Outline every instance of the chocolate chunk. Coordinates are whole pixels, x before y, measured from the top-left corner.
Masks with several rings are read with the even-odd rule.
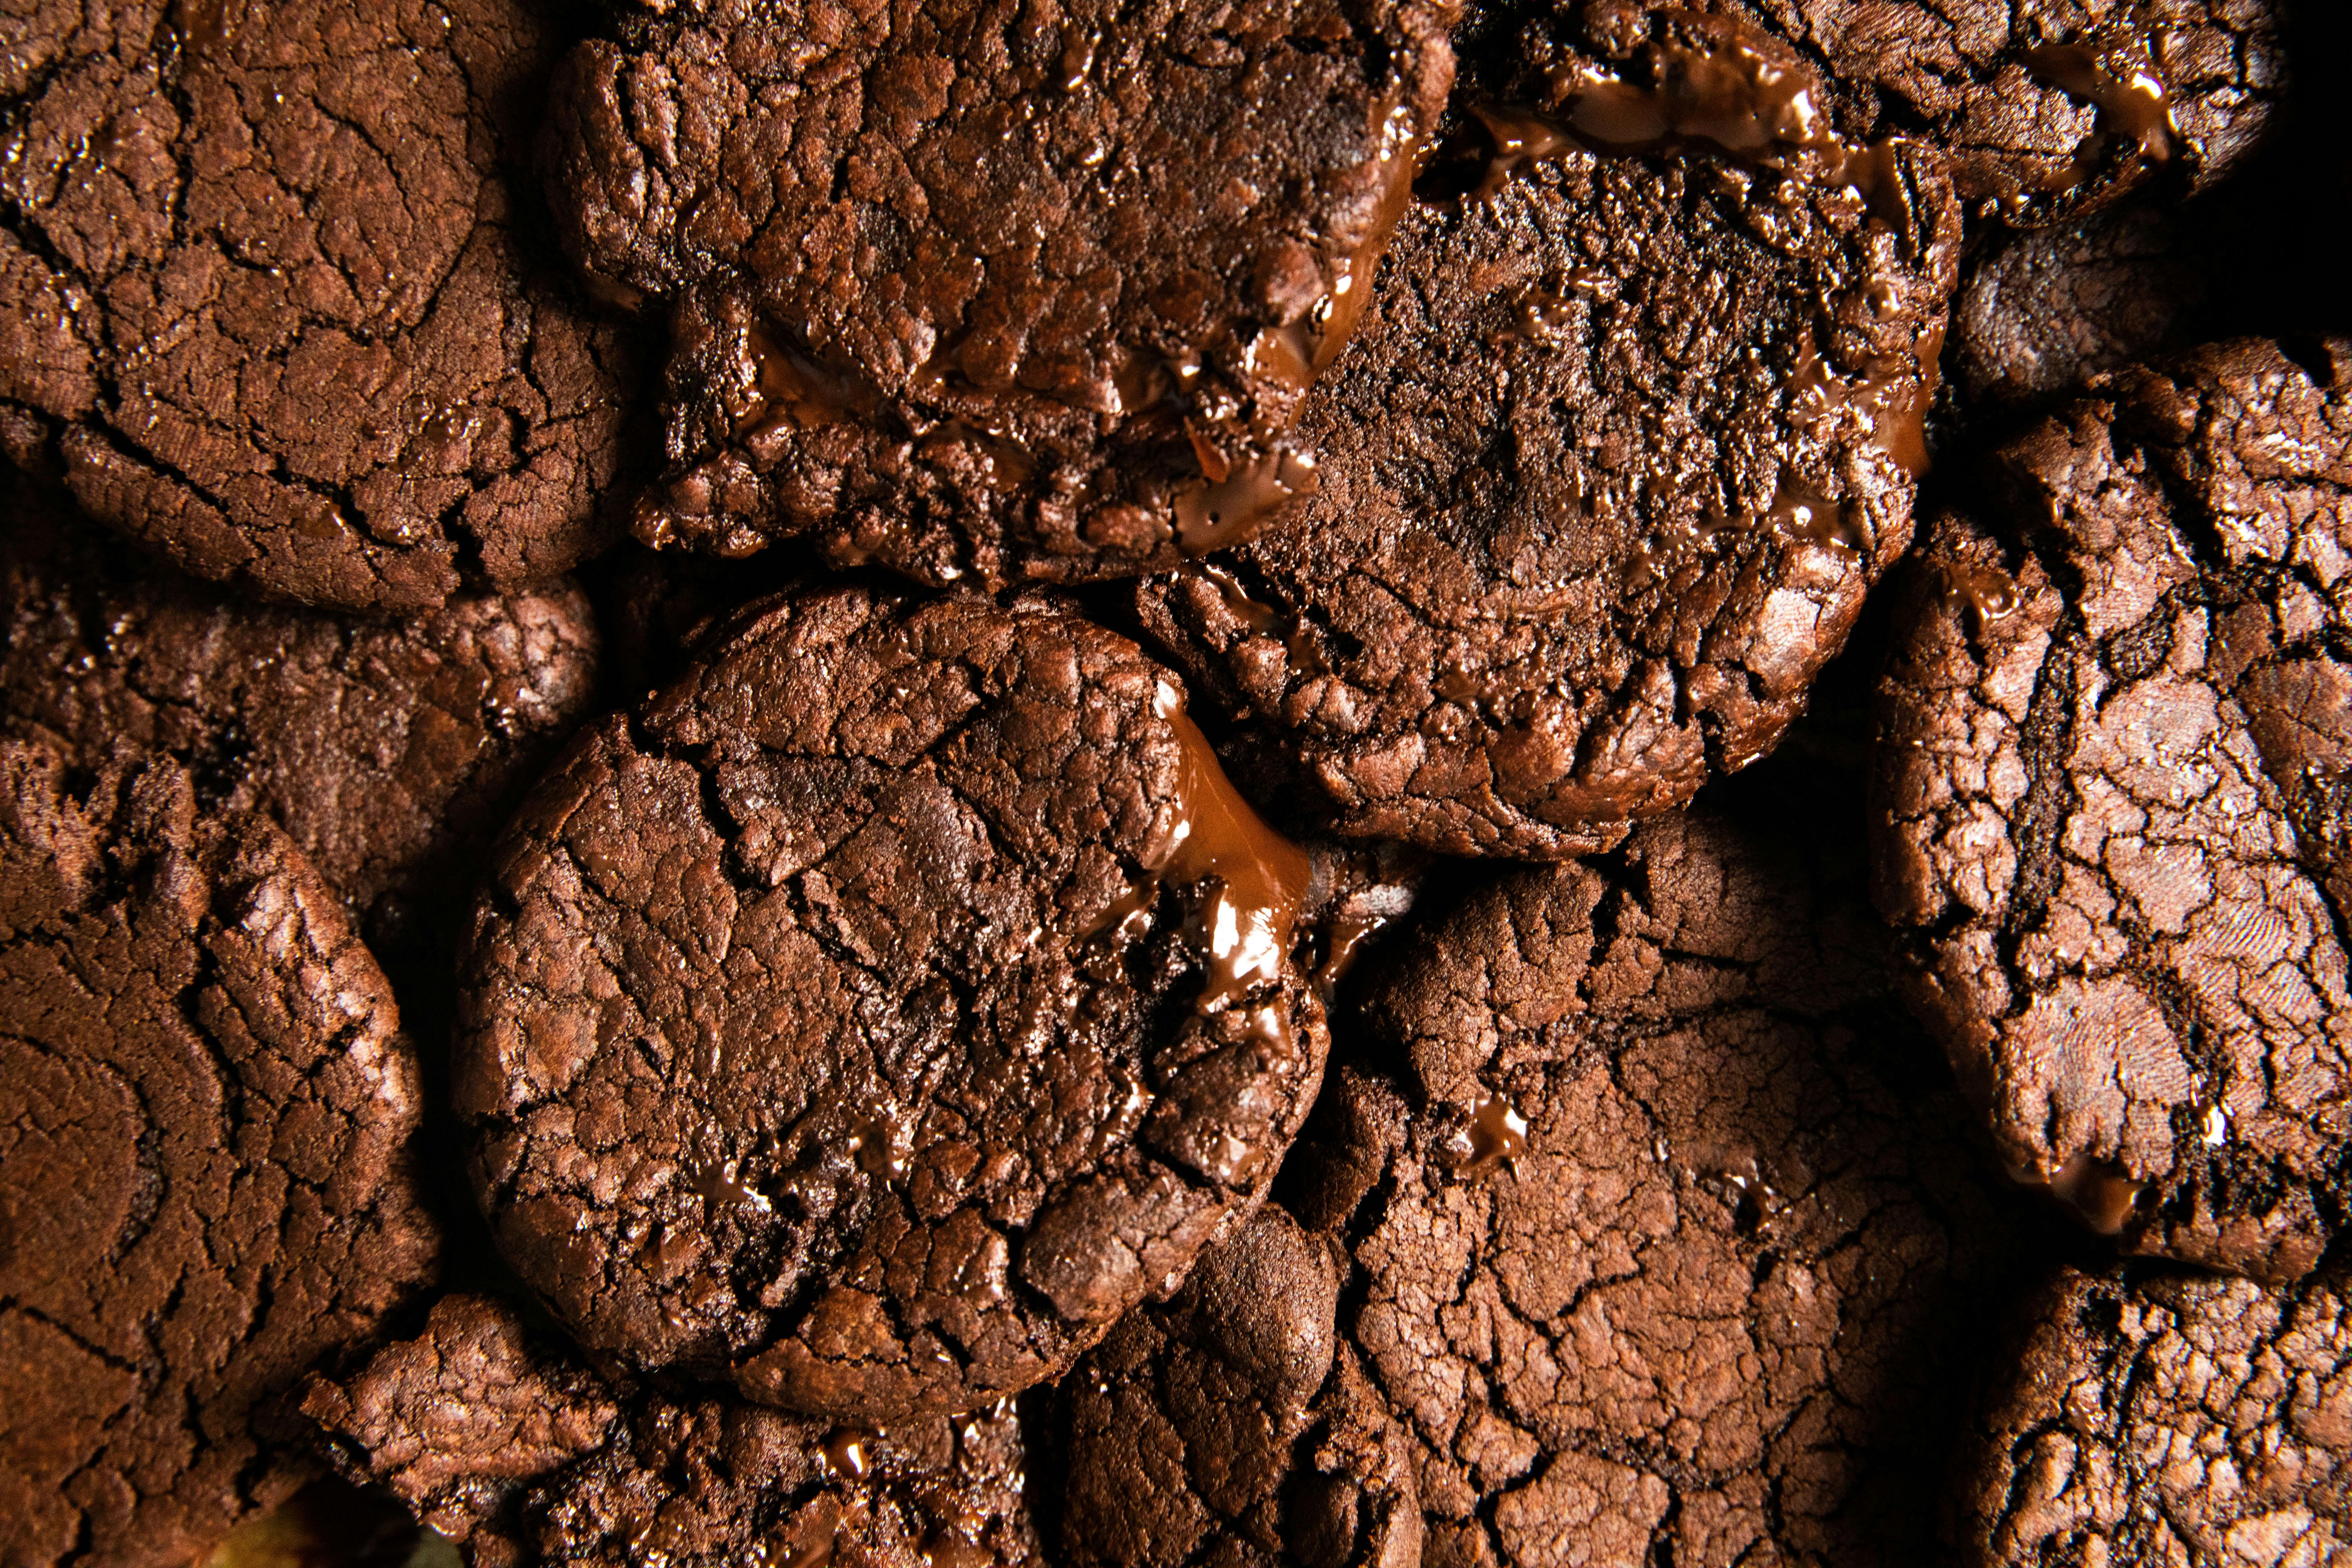
[[[1913,148],[1887,147],[1887,202],[1868,202],[1845,178],[1773,173],[1699,151],[1607,156],[1559,142],[1483,198],[1413,210],[1401,225],[1354,348],[1310,397],[1300,432],[1324,454],[1321,488],[1295,521],[1231,552],[1222,579],[1194,569],[1138,584],[1142,619],[1215,697],[1240,714],[1244,742],[1295,755],[1300,795],[1321,795],[1327,825],[1346,834],[1402,838],[1450,852],[1561,857],[1615,842],[1633,817],[1679,805],[1712,773],[1738,768],[1770,748],[1852,626],[1867,587],[1905,548],[1958,231],[1948,184]]]
[[[1165,1289],[1264,1192],[1318,1085],[1327,1041],[1320,1004],[1290,952],[1309,866],[1231,790],[1168,677],[1130,644],[1045,604],[953,599],[922,605],[843,588],[775,602],[643,710],[590,730],[530,800],[497,855],[468,958],[455,1098],[478,1139],[477,1179],[505,1255],[586,1343],[647,1367],[674,1366],[804,1414],[869,1424],[974,1407],[1057,1373],[1145,1294]]]
[[[0,1082],[8,1086],[0,1137],[0,1556],[12,1563],[185,1564],[249,1513],[285,1500],[309,1470],[299,1445],[269,1425],[270,1407],[319,1358],[363,1341],[429,1281],[436,1237],[414,1199],[404,1149],[421,1112],[421,1083],[386,982],[298,848],[264,816],[198,808],[193,780],[168,759],[79,773],[47,746],[0,741]]]
[[[2189,221],[2158,202],[2125,204],[2068,225],[2018,235],[1970,268],[1954,301],[1948,364],[1954,381],[1972,397],[2011,404],[2045,401],[2054,395],[2077,392],[2093,377],[2175,346],[2207,294],[2206,271],[2181,231]]]
[[[532,210],[506,183],[513,132],[528,124],[546,45],[527,7],[506,0],[261,3],[241,0],[143,0],[94,13],[73,0],[35,0],[12,11],[0,99],[0,444],[27,466],[57,467],[90,513],[203,577],[299,603],[415,613],[466,589],[520,587],[563,573],[608,537],[596,503],[617,469],[626,345],[540,273],[523,237]]]
[[[527,1331],[511,1308],[488,1298],[454,1295],[437,1302],[420,1337],[388,1348],[349,1378],[313,1377],[302,1405],[353,1474],[388,1487],[437,1531],[464,1544],[476,1568],[532,1563],[705,1565],[840,1562],[879,1568],[984,1568],[1038,1560],[1034,1525],[1024,1500],[1024,1448],[1019,1421],[1009,1406],[877,1433],[793,1419],[767,1407],[718,1395],[675,1394],[625,1378],[609,1382]]]
[[[2344,1271],[2335,1268],[2283,1288],[2265,1289],[2245,1280],[2178,1275],[2137,1278],[2065,1269],[2039,1295],[2012,1373],[1997,1384],[1958,1479],[1969,1562],[1990,1565],[2168,1562],[2284,1565],[2340,1561],[2352,1530],[2352,1325]]]
[[[1072,1370],[1056,1393],[1065,1456],[1061,1561],[1071,1564],[1178,1565],[1199,1562],[1297,1562],[1331,1568],[1349,1563],[1410,1568],[1421,1562],[1423,1535],[1409,1441],[1334,1326],[1341,1273],[1330,1245],[1270,1203],[1230,1240],[1206,1253],[1181,1291],[1164,1305],[1139,1308]]]
[[[1420,1449],[1417,1476],[1433,1564],[1553,1564],[1562,1540],[1605,1562],[1927,1561],[1936,1491],[1987,1304],[2012,1299],[2017,1258],[2037,1255],[2036,1228],[1978,1167],[1959,1104],[1925,1038],[1904,1026],[1860,885],[1817,882],[1804,847],[1707,812],[1645,823],[1612,860],[1509,873],[1426,927],[1364,1009],[1373,1049],[1336,1079],[1299,1152],[1301,1219],[1350,1238],[1353,1268],[1338,1323]]]
[[[836,562],[877,561],[932,584],[1087,580],[1162,566],[1239,537],[1313,483],[1314,454],[1286,435],[1303,392],[1345,342],[1452,78],[1447,5],[1423,0],[1272,0],[1206,10],[1165,0],[1138,9],[1091,0],[891,13],[812,0],[779,6],[719,0],[687,12],[650,5],[572,56],[556,90],[553,196],[572,246],[593,275],[668,309],[673,353],[666,384],[667,472],[636,514],[638,537],[741,556],[783,536],[812,532]]]
[[[121,741],[173,756],[189,770],[204,810],[265,811],[287,829],[327,882],[369,921],[370,939],[397,944],[454,925],[485,848],[519,795],[594,700],[597,637],[586,597],[568,583],[509,595],[454,598],[443,608],[399,624],[373,624],[326,612],[243,605],[208,586],[133,561],[24,481],[0,475],[0,512],[9,519],[0,546],[0,712],[12,728],[39,727],[93,756]]]
[[[2200,192],[2236,171],[2269,132],[2285,84],[2278,11],[2272,0],[1907,0],[1861,7],[1835,0],[1729,0],[1707,11],[1632,0],[1602,0],[1573,8],[1517,5],[1488,6],[1459,41],[1465,75],[1521,107],[1549,112],[1593,144],[1652,142],[1672,133],[1738,151],[1783,152],[1791,143],[1904,133],[1936,148],[1948,162],[1959,195],[1974,215],[2035,226],[2080,212],[2160,175]]]
[[[2352,1058],[2352,999],[2341,932],[2352,889],[2344,801],[2352,784],[2352,670],[2340,652],[2352,605],[2342,564],[2352,540],[2352,343],[2318,348],[2308,369],[2264,341],[2237,341],[2119,380],[2113,396],[2073,405],[2000,450],[1983,514],[1941,520],[1907,582],[1882,696],[1876,866],[1880,907],[1910,933],[1917,1008],[1934,1026],[2018,1175],[2047,1184],[2127,1248],[2281,1279],[2309,1269],[2343,1223],[2347,1142],[2339,1108]]]

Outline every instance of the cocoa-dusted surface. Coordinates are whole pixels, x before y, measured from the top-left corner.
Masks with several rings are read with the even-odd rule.
[[[2344,803],[2352,774],[2352,669],[2343,660],[2352,457],[2352,344],[2311,344],[2301,363],[2268,342],[2242,339],[2118,378],[2110,395],[2072,405],[1998,452],[1982,515],[1938,521],[1906,584],[1882,693],[1874,875],[1881,909],[1908,934],[1916,1005],[1937,1029],[2003,1155],[2022,1176],[2049,1182],[2129,1248],[2278,1279],[2309,1269],[2343,1223],[2352,1018],[2342,926],[2352,889]]]
[[[670,1393],[626,1379],[608,1381],[524,1323],[511,1306],[491,1298],[454,1294],[436,1303],[421,1335],[390,1346],[348,1377],[313,1377],[301,1405],[352,1476],[386,1488],[481,1568],[540,1563],[631,1565],[657,1561],[691,1568],[758,1563],[841,1563],[850,1568],[987,1568],[1037,1561],[1034,1529],[1023,1496],[1024,1453],[1021,1426],[1009,1405],[970,1415],[916,1422],[881,1435],[801,1420],[725,1395]]]
[[[1055,1396],[1059,1475],[1036,1474],[1041,1488],[1060,1481],[1060,1563],[1153,1568],[1201,1562],[1274,1562],[1418,1568],[1424,1542],[1409,1439],[1335,1328],[1343,1264],[1330,1239],[1306,1232],[1279,1205],[1269,1203],[1230,1239],[1209,1251],[1170,1301],[1136,1310],[1066,1377]]]
[[[2032,1326],[2011,1348],[2015,1360],[1993,1383],[1955,1488],[1968,1563],[2031,1568],[2088,1563],[2210,1563],[2268,1567],[2339,1562],[2352,1542],[2352,1295],[2338,1267],[2282,1287],[2187,1274],[2061,1271],[2031,1305]]]
[[[1931,1043],[1905,1026],[1857,878],[1843,885],[1815,878],[1820,837],[1784,820],[1756,828],[1705,811],[1644,825],[1609,859],[1509,873],[1432,922],[1365,1004],[1365,1040],[1333,1082],[1297,1155],[1300,1218],[1347,1237],[1353,1263],[1338,1323],[1420,1449],[1417,1478],[1433,1564],[1553,1564],[1559,1542],[1580,1542],[1591,1561],[1913,1563],[1930,1559],[1935,1503],[1986,1310],[2010,1300],[2019,1259],[2035,1255],[2038,1227],[1981,1173]]]
[[[1932,145],[1948,161],[1958,195],[1972,216],[2032,227],[2076,216],[2142,184],[2200,193],[2239,171],[2273,129],[2288,81],[2277,0],[1904,0],[1864,7],[1842,0],[1704,0],[1690,5],[1606,0],[1587,5],[1492,5],[1479,7],[1459,41],[1465,75],[1490,82],[1528,107],[1545,107],[1588,90],[1593,75],[1651,85],[1677,69],[1660,56],[1695,12],[1720,16],[1799,53],[1823,82],[1810,108],[1855,139],[1903,133]]]
[[[1561,858],[1614,843],[1634,817],[1680,805],[1710,774],[1743,766],[1772,745],[1852,626],[1867,587],[1908,542],[1922,406],[1957,264],[1958,213],[1932,162],[1908,149],[1894,153],[1878,215],[1845,183],[1773,174],[1694,150],[1646,157],[1567,151],[1510,172],[1488,198],[1414,208],[1402,223],[1355,344],[1309,398],[1301,437],[1324,453],[1320,488],[1294,521],[1199,569],[1144,580],[1137,593],[1144,624],[1239,721],[1242,743],[1292,761],[1298,795],[1336,832],[1407,839],[1449,852]]]
[[[776,602],[654,702],[589,731],[528,803],[496,856],[466,968],[455,1103],[477,1138],[477,1178],[503,1252],[585,1342],[646,1366],[673,1365],[804,1413],[869,1423],[975,1406],[1055,1374],[1139,1298],[1175,1277],[1265,1188],[1318,1085],[1328,1037],[1310,981],[1287,957],[1289,915],[1274,910],[1263,970],[1211,962],[1208,951],[1255,917],[1233,898],[1263,879],[1242,859],[1187,871],[1191,851],[1214,839],[1169,677],[1129,643],[1045,604],[952,599],[916,605],[848,587]]]
[[[289,839],[259,815],[200,810],[191,779],[168,759],[78,771],[47,746],[0,741],[0,1081],[9,1086],[0,1121],[0,1554],[12,1563],[181,1564],[297,1486],[313,1464],[272,1411],[312,1363],[362,1342],[429,1283],[436,1237],[413,1197],[404,1148],[422,1111],[419,1075],[383,975],[352,934],[341,908]]]
[[[0,474],[0,711],[12,727],[38,726],[93,756],[120,741],[172,756],[190,770],[203,810],[266,811],[297,841],[319,873],[364,919],[370,942],[402,946],[447,941],[488,843],[508,810],[596,699],[598,635],[587,597],[568,582],[506,595],[463,597],[412,620],[376,624],[330,612],[255,606],[145,562],[71,516],[29,481]]]
[[[625,344],[583,313],[527,239],[535,197],[508,183],[541,90],[548,49],[528,7],[505,0],[317,0],[264,5],[239,0],[155,0],[95,10],[67,0],[35,0],[12,11],[0,75],[0,447],[25,464],[61,471],[89,512],[203,578],[300,603],[415,614],[464,591],[522,586],[563,573],[610,536],[597,506],[619,463]]]
[[[554,91],[551,192],[575,253],[593,275],[667,311],[673,353],[664,391],[667,470],[637,511],[638,536],[741,556],[783,536],[811,532],[836,562],[877,561],[928,582],[1078,581],[1171,564],[1211,534],[1310,482],[1285,437],[1305,384],[1342,342],[1452,78],[1447,5],[1421,0],[1258,0],[1238,6],[992,4],[895,14],[814,0],[777,7],[725,0],[691,11],[625,10],[614,38],[581,45]]]

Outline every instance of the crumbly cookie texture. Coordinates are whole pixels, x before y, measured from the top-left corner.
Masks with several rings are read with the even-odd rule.
[[[1985,514],[1939,521],[1905,589],[1881,705],[1875,868],[1880,908],[1908,934],[1916,1006],[1935,1026],[2014,1172],[2051,1185],[2127,1247],[2279,1280],[2311,1268],[2343,1224],[2352,1016],[2341,924],[2352,892],[2343,803],[2352,767],[2352,671],[2341,659],[2352,467],[2352,344],[2320,344],[2307,366],[2268,342],[2237,341],[2117,378],[2110,395],[2072,406],[2000,450]]]
[[[300,604],[415,614],[464,591],[526,586],[565,572],[611,537],[598,505],[620,462],[627,343],[583,313],[527,241],[534,198],[512,184],[548,47],[529,7],[506,0],[407,0],[258,5],[241,0],[160,0],[93,9],[68,0],[44,0],[13,10],[0,78],[0,446],[26,466],[61,473],[89,513],[205,579]]]
[[[0,1556],[26,1565],[94,1561],[168,1568],[192,1560],[248,1514],[283,1500],[316,1465],[277,1406],[320,1358],[362,1345],[431,1284],[438,1237],[414,1194],[405,1148],[422,1113],[420,1076],[383,976],[351,931],[341,906],[285,836],[257,814],[200,811],[189,775],[167,759],[85,769],[44,745],[0,741],[0,1080],[9,1087],[0,1132]]]

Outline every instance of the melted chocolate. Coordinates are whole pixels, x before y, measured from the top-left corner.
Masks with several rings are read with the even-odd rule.
[[[1860,551],[1868,542],[1861,535],[1849,509],[1842,502],[1823,496],[1802,486],[1785,483],[1764,516],[1767,522],[1786,535],[1807,542],[1853,551]]]
[[[226,48],[233,35],[234,28],[228,15],[228,0],[179,0],[174,8],[176,25],[189,51],[200,56],[218,54]]]
[[[854,374],[827,368],[803,351],[760,327],[748,333],[751,360],[746,368],[752,391],[736,415],[736,432],[755,437],[760,431],[775,429],[788,420],[804,429],[871,417],[881,407],[880,391]]]
[[[834,1429],[823,1441],[820,1449],[824,1461],[835,1473],[851,1479],[864,1479],[870,1467],[867,1445],[873,1435],[860,1428],[844,1426]]]
[[[1178,813],[1168,858],[1153,870],[1186,883],[1215,879],[1219,885],[1208,910],[1209,975],[1198,1005],[1204,1012],[1229,1005],[1255,984],[1277,979],[1291,948],[1301,901],[1310,883],[1311,868],[1307,854],[1268,827],[1226,777],[1205,737],[1183,710],[1181,699],[1171,687],[1161,684],[1155,707],[1176,729],[1182,752]]]
[[[2171,158],[2176,134],[2168,87],[2149,58],[2147,41],[2137,37],[2097,44],[2043,45],[2026,53],[2026,64],[2036,79],[2096,108],[2101,130],[2133,142],[2139,155],[2159,163]]]
[[[2142,1188],[2111,1163],[2082,1152],[2072,1156],[2046,1184],[2052,1194],[2075,1210],[2091,1228],[2104,1236],[2120,1235],[2136,1205]]]
[[[1271,632],[1280,625],[1281,617],[1274,608],[1251,598],[1239,580],[1228,569],[1213,563],[1194,563],[1184,569],[1213,586],[1218,593],[1228,612],[1255,631]]]
[[[1528,1151],[1528,1122],[1507,1100],[1499,1096],[1488,1095],[1473,1109],[1470,1124],[1457,1142],[1463,1158],[1459,1168],[1464,1175],[1483,1176],[1504,1165],[1513,1164]]]
[[[1174,504],[1177,541],[1187,552],[1197,555],[1244,542],[1275,510],[1293,499],[1314,494],[1319,479],[1313,454],[1278,446],[1266,453],[1231,466],[1220,478],[1194,479],[1179,489]],[[1211,462],[1203,453],[1204,470]]]
[[[2011,575],[1999,567],[1951,564],[1945,569],[1947,603],[1970,611],[1982,622],[1997,621],[2014,612],[2019,604],[2017,586]]]

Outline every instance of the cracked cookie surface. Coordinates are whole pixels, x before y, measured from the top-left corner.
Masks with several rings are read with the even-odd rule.
[[[350,931],[341,908],[283,834],[257,814],[199,812],[190,779],[168,759],[79,773],[47,746],[0,741],[0,1080],[9,1087],[0,1125],[0,1554],[12,1563],[96,1562],[163,1567],[191,1562],[247,1514],[283,1500],[311,1465],[293,1434],[268,1425],[270,1409],[320,1358],[363,1342],[429,1282],[436,1240],[410,1185],[405,1145],[421,1115],[421,1082],[384,978]]]
[[[1604,1562],[1918,1562],[1930,1555],[1934,1498],[1986,1305],[2006,1300],[2034,1235],[1979,1170],[1931,1043],[1904,1025],[1861,888],[1819,881],[1796,847],[1702,811],[1642,826],[1611,860],[1509,873],[1431,925],[1364,1007],[1370,1050],[1337,1076],[1298,1152],[1301,1219],[1347,1238],[1354,1269],[1339,1321],[1390,1408],[1414,1438],[1430,1564],[1553,1564],[1564,1540]]]
[[[777,601],[752,614],[688,677],[637,712],[593,728],[533,794],[497,855],[467,965],[455,1097],[476,1138],[476,1177],[504,1253],[585,1342],[646,1366],[674,1366],[803,1413],[871,1423],[977,1406],[1057,1373],[1144,1294],[1164,1289],[1263,1192],[1318,1084],[1327,1040],[1320,1005],[1290,951],[1310,868],[1232,792],[1165,673],[1131,644],[1050,605],[952,599],[923,605],[845,588]]]
[[[1258,0],[1217,6],[998,0],[952,12],[809,0],[779,7],[723,0],[691,10],[646,6],[573,53],[556,92],[553,196],[575,252],[593,275],[669,310],[673,353],[665,393],[667,471],[638,509],[639,537],[742,555],[783,536],[811,532],[836,562],[877,561],[927,582],[1078,581],[1164,566],[1244,531],[1312,482],[1312,457],[1286,437],[1301,395],[1345,341],[1451,79],[1447,6],[1416,0]]]
[[[2267,342],[2242,339],[2118,378],[2110,396],[2073,405],[2000,450],[1983,516],[1941,519],[1906,584],[1881,700],[1874,855],[1879,906],[1909,934],[1915,995],[2019,1176],[2047,1183],[2127,1248],[2278,1279],[2308,1270],[2343,1224],[2352,1016],[2341,924],[2352,888],[2345,802],[2352,779],[2352,675],[2346,564],[2352,540],[2352,344],[2315,344],[2306,366]]]
[[[358,620],[331,612],[255,606],[152,566],[66,515],[27,480],[0,478],[0,510],[9,520],[0,552],[0,712],[13,727],[39,726],[93,757],[121,742],[173,756],[191,771],[204,809],[265,810],[299,844],[313,867],[360,916],[380,953],[435,942],[461,920],[472,874],[505,813],[595,700],[598,636],[586,595],[568,583],[502,595],[457,597],[439,609],[394,625]]]
[[[608,537],[596,505],[618,464],[625,342],[577,310],[520,238],[532,210],[506,175],[547,61],[540,29],[511,0],[320,0],[264,5],[246,0],[152,0],[111,8],[42,0],[15,11],[0,58],[0,445],[28,467],[59,469],[89,512],[199,576],[297,603],[410,613],[435,608],[461,589],[520,587],[565,572]]]
[[[530,1331],[508,1303],[461,1294],[437,1301],[422,1335],[390,1346],[349,1376],[312,1378],[302,1405],[354,1478],[386,1488],[441,1535],[463,1544],[476,1568],[548,1563],[624,1565],[656,1561],[693,1568],[758,1563],[838,1562],[847,1568],[989,1568],[1038,1560],[1034,1526],[1023,1496],[1025,1454],[1021,1425],[1008,1403],[975,1415],[920,1420],[883,1434],[803,1420],[726,1395],[669,1392],[626,1379],[606,1380]]]
[[[2013,1373],[1996,1383],[1957,1487],[1971,1560],[1988,1565],[2183,1562],[2264,1568],[2340,1562],[2352,1540],[2352,1294],[2339,1268],[2273,1289],[2239,1279],[2063,1272],[2040,1295]]]
[[[1319,489],[1290,521],[1201,567],[1139,584],[1143,624],[1238,721],[1244,742],[1295,760],[1299,789],[1334,830],[1462,852],[1559,858],[1614,843],[1634,817],[1679,805],[1708,777],[1761,755],[1801,710],[1809,680],[1843,643],[1868,586],[1907,544],[1921,434],[1959,237],[1948,185],[1926,159],[1895,149],[1874,203],[1843,180],[1749,167],[1696,151],[1598,155],[1561,142],[1486,195],[1452,207],[1417,205],[1401,224],[1355,344],[1310,396],[1300,430],[1324,454]],[[1540,138],[1524,124],[1494,137]]]

